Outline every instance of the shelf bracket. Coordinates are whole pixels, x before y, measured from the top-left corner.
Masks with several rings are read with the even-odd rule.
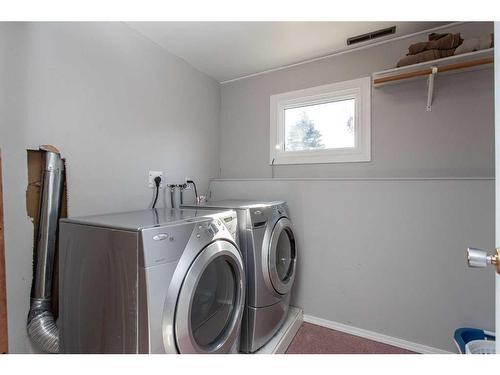
[[[438,68],[436,66],[432,66],[431,68],[431,72],[428,77],[428,89],[427,104],[426,111],[429,112],[432,110],[432,105],[434,89],[434,84],[435,76],[436,76],[438,72]]]

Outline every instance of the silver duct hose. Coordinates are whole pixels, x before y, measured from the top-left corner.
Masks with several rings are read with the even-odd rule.
[[[35,248],[33,279],[30,308],[27,324],[28,335],[34,344],[44,352],[53,353],[59,353],[59,338],[58,331],[51,308],[51,295],[54,259],[56,248],[58,221],[60,213],[64,167],[60,154],[53,149],[40,148],[45,152],[45,161],[42,178],[41,197],[37,240]]]
[[[59,353],[59,342],[58,329],[55,322],[54,317],[51,311],[51,303],[50,299],[37,299],[31,298],[30,312],[28,318],[28,326],[27,324],[28,335],[32,341],[34,343],[42,350],[49,353]]]

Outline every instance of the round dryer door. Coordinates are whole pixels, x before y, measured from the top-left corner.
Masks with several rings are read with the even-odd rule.
[[[274,289],[280,294],[285,295],[291,290],[295,276],[296,258],[297,254],[296,249],[295,240],[290,220],[286,218],[282,218],[278,220],[273,229],[270,239],[268,259],[269,278]]]
[[[239,251],[232,243],[222,240],[217,240],[203,249],[194,261],[187,273],[180,291],[175,316],[175,335],[178,348],[180,353],[227,353],[233,348],[238,337],[244,305],[245,282],[242,259]]]

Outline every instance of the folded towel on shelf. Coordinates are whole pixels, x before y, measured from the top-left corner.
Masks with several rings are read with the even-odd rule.
[[[449,34],[450,33],[432,33],[428,35],[428,39],[429,41],[434,40],[440,39],[441,38]]]
[[[470,39],[463,40],[465,41],[455,50],[455,55],[457,55],[471,52],[479,50],[480,42],[479,43],[479,38],[470,38]]]
[[[417,54],[413,55],[408,55],[397,62],[397,67],[400,67],[419,63],[433,60],[441,58],[448,57],[453,55],[456,49],[432,49],[430,50],[426,50]]]
[[[429,41],[425,42],[421,42],[410,45],[408,49],[408,55],[416,55],[424,51],[431,50],[448,50],[456,48],[464,41],[460,36],[460,33],[452,34],[453,33],[443,34],[439,34],[433,33],[428,36]]]
[[[486,33],[488,34],[484,34],[479,38],[480,44],[479,48],[482,49],[488,49],[493,47],[494,45],[494,37],[493,33]]]
[[[455,55],[457,55],[472,52],[483,49],[487,49],[493,47],[493,42],[494,40],[492,33],[485,34],[478,38],[465,39],[461,45],[455,49]]]
[[[397,67],[401,67],[434,60],[484,49],[492,48],[494,43],[493,33],[489,33],[485,34],[478,38],[472,38],[464,40],[459,33],[446,33],[442,34],[436,33],[432,33],[428,35],[428,41],[416,43],[409,46],[407,55],[398,61]]]

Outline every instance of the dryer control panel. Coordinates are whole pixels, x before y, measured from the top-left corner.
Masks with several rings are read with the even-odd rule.
[[[212,224],[211,229],[214,233],[214,235],[219,231],[222,226],[226,228],[236,242],[238,228],[237,217],[236,211],[232,210],[228,210],[216,214],[208,215],[214,219]]]

